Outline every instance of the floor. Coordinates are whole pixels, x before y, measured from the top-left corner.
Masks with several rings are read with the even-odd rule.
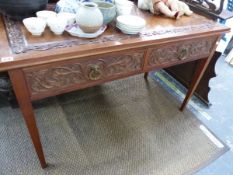
[[[189,107],[192,107],[198,110],[198,114],[197,116],[213,133],[225,143],[229,146],[230,150],[213,162],[206,167],[202,169],[194,175],[233,175],[233,91],[232,93],[233,81],[232,79],[233,75],[233,67],[224,61],[224,57],[220,57],[217,62],[216,67],[216,72],[217,76],[211,79],[210,84],[211,90],[209,94],[209,99],[212,105],[209,108],[202,104],[198,99],[194,98],[192,100],[190,104],[189,102]],[[184,89],[176,82],[172,82],[164,73],[156,72],[155,75],[155,80],[159,81],[168,91],[181,100],[183,95]]]
[[[208,126],[210,130],[216,134],[220,139],[230,147],[230,150],[214,162],[204,169],[197,173],[197,175],[233,175],[233,93],[232,91],[233,83],[232,79],[233,75],[233,67],[224,61],[224,58],[220,58],[217,63],[216,68],[216,72],[217,76],[210,81],[210,85],[211,89],[209,96],[210,101],[213,105],[211,107],[207,108],[202,107],[203,113],[204,115],[199,116],[199,119]]]

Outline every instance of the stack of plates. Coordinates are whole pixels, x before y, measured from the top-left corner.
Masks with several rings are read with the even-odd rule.
[[[145,27],[146,23],[144,19],[140,17],[132,15],[121,15],[123,16],[118,16],[116,22],[116,27],[120,29],[123,33],[128,34],[137,34]]]

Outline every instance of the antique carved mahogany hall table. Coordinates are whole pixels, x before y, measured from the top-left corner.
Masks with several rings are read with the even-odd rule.
[[[46,163],[32,106],[32,101],[100,84],[106,82],[138,74],[145,73],[146,76],[149,71],[197,60],[200,62],[193,77],[192,83],[182,104],[179,110],[183,110],[192,95],[212,57],[218,42],[222,34],[229,31],[230,29],[220,25],[200,15],[194,14],[190,17],[183,17],[177,20],[152,15],[148,12],[143,12],[137,9],[134,12],[146,20],[146,26],[140,34],[136,35],[127,35],[120,32],[115,26],[114,22],[110,24],[104,34],[96,38],[88,39],[73,37],[66,33],[60,36],[53,35],[47,28],[42,37],[33,37],[24,27],[21,21],[17,22],[3,16],[0,19],[0,71],[8,72],[16,96],[22,113],[42,168],[46,168]]]

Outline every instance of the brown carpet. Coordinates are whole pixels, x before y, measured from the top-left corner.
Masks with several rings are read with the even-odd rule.
[[[49,167],[43,170],[39,167],[38,161],[33,148],[19,110],[8,107],[0,108],[0,175],[16,174],[31,175],[49,174],[54,175],[72,174],[83,175],[174,175],[191,174],[198,169],[226,151],[226,147],[220,148],[215,145],[198,127],[202,124],[187,110],[181,113],[178,109],[180,102],[178,102],[163,89],[152,80],[146,82],[142,75],[133,77],[78,91],[57,97],[44,100],[36,103],[36,114],[47,162],[49,163]]]

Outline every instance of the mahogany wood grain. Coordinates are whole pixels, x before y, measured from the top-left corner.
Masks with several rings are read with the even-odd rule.
[[[110,54],[104,54],[100,56],[90,57],[86,57],[82,59],[72,59],[72,60],[53,63],[38,66],[34,66],[27,68],[23,69],[26,79],[30,94],[31,100],[36,100],[51,96],[57,95],[74,90],[81,89],[121,78],[141,73],[143,68],[145,51],[144,49],[140,49],[136,50],[131,50],[122,52],[118,52]],[[100,75],[95,80],[90,77],[91,70],[93,66],[97,67]]]
[[[16,96],[25,121],[30,135],[40,162],[42,168],[44,168],[47,166],[46,163],[42,147],[38,130],[35,119],[32,104],[29,95],[27,87],[24,76],[22,70],[18,69],[17,70],[13,70],[9,71],[10,78],[13,86],[14,91]]]

